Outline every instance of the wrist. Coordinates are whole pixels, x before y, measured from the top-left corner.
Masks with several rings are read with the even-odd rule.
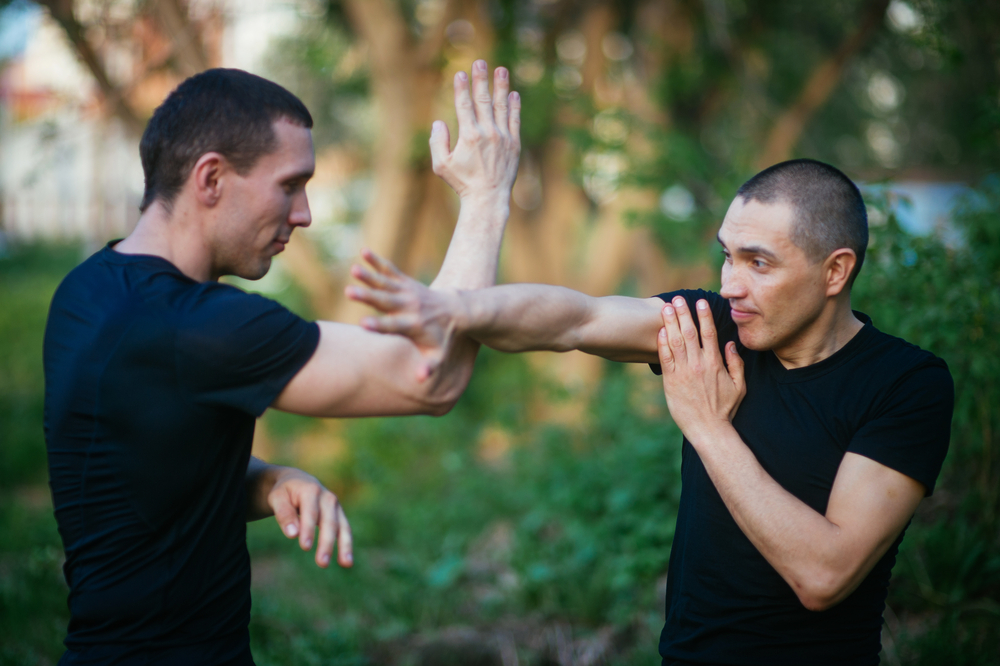
[[[737,434],[730,421],[726,420],[711,419],[688,429],[684,433],[688,440],[696,450],[700,453],[703,448],[712,446],[724,441],[733,434]]]
[[[462,212],[469,210],[488,215],[492,214],[505,217],[509,214],[510,206],[510,188],[499,188],[481,189],[477,188],[467,190],[460,195],[460,203]]]

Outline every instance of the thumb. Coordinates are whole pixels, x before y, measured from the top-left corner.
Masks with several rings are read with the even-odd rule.
[[[298,512],[287,492],[279,492],[273,494],[269,499],[276,519],[286,537],[291,538],[297,537],[299,533],[299,521]]]
[[[429,143],[432,161],[432,169],[434,173],[440,176],[443,174],[444,165],[450,155],[450,133],[446,123],[439,120],[433,123]]]
[[[742,391],[744,387],[744,363],[736,350],[736,346],[735,342],[728,342],[725,348],[726,359],[729,375],[738,388]]]

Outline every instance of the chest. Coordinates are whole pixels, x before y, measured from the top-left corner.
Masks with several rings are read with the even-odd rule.
[[[802,381],[783,381],[760,353],[748,360],[746,371],[747,393],[732,423],[767,473],[787,490],[819,512],[824,512],[840,464],[854,436],[870,417],[874,399],[864,387],[850,377],[832,373]]]

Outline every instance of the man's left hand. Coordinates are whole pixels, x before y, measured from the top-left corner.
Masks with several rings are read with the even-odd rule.
[[[289,467],[278,468],[274,484],[265,499],[287,538],[298,538],[300,547],[307,552],[312,548],[317,526],[319,530],[315,559],[318,566],[325,568],[329,566],[335,543],[339,543],[338,554],[338,564],[342,567],[351,567],[353,563],[351,530],[337,496],[327,489],[314,477],[300,470]]]
[[[720,425],[728,425],[735,415],[746,392],[742,361],[733,342],[726,344],[726,367],[719,352],[715,324],[707,301],[700,299],[696,305],[700,328],[700,336],[684,297],[678,296],[662,308],[663,327],[658,334],[658,346],[666,401],[672,417],[689,441],[696,445],[705,437],[710,437]]]

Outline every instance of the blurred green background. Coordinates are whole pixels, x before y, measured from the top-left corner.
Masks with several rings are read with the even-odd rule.
[[[350,261],[363,241],[423,278],[433,277],[451,232],[457,203],[429,172],[426,131],[434,117],[450,121],[450,76],[479,56],[508,67],[524,101],[524,150],[502,262],[501,281],[550,281],[598,294],[646,295],[682,286],[718,287],[719,255],[713,237],[737,186],[760,167],[788,157],[813,157],[835,164],[864,186],[872,225],[870,253],[855,288],[855,308],[870,314],[878,327],[944,357],[954,375],[957,397],[951,448],[936,493],[922,503],[900,550],[885,614],[883,664],[994,664],[1000,662],[1000,153],[1000,7],[961,0],[793,2],[736,0],[596,2],[546,1],[148,2],[0,3],[3,111],[0,115],[0,553],[0,664],[55,663],[67,620],[61,549],[47,488],[42,421],[41,342],[49,298],[64,275],[100,244],[129,230],[142,181],[133,152],[144,119],[177,81],[207,65],[240,66],[270,76],[302,96],[316,117],[317,177],[309,191],[315,220],[262,282],[238,284],[276,298],[304,316],[355,320],[359,313],[339,296]],[[258,664],[654,664],[679,487],[680,435],[666,411],[658,379],[646,369],[571,355],[508,356],[483,350],[467,393],[449,416],[324,422],[268,412],[258,424],[257,455],[312,471],[341,496],[355,532],[355,568],[321,571],[267,519],[248,526],[254,578],[251,635]],[[68,83],[38,64],[53,54],[55,43],[77,64],[88,47],[97,56]],[[284,27],[258,36],[253,54],[244,49],[263,22]]]

